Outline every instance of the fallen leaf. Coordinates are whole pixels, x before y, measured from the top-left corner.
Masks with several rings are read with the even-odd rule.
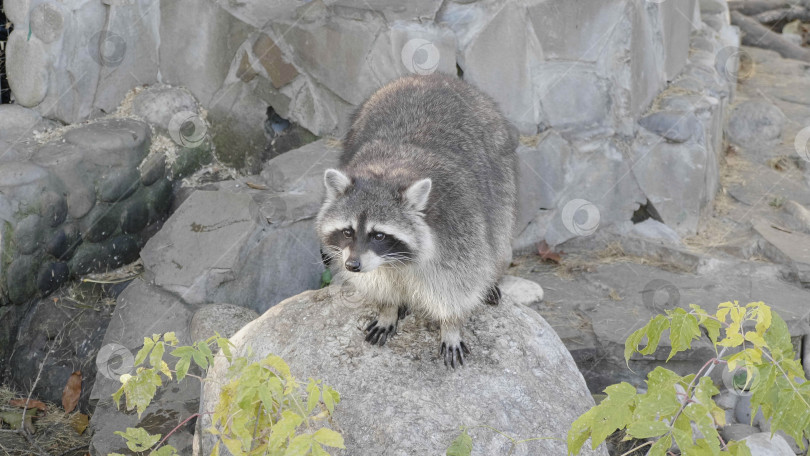
[[[22,423],[22,411],[18,412],[0,412],[0,421],[5,422],[14,430],[18,430]],[[36,417],[36,412],[26,412],[24,427],[29,434],[35,434],[35,429],[31,420]]]
[[[565,252],[555,252],[550,248],[545,240],[542,240],[538,246],[538,253],[543,261],[547,261],[555,263],[560,265],[561,259],[561,255]]]
[[[268,190],[268,187],[264,185],[252,183],[250,182],[246,182],[246,185],[251,188],[253,189],[262,190]]]
[[[41,411],[46,411],[46,405],[42,402],[38,400],[30,399],[26,408],[30,409],[35,408]],[[14,407],[18,407],[23,408],[27,400],[23,398],[14,399],[10,400],[10,405]]]
[[[89,422],[89,417],[82,413],[75,413],[70,419],[70,424],[73,429],[81,436],[88,426]]]
[[[80,371],[76,371],[71,374],[62,393],[62,406],[66,413],[70,413],[74,410],[78,403],[81,392],[82,375]]]

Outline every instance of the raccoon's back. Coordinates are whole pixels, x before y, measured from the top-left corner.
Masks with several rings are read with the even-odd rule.
[[[367,143],[377,141],[393,144],[411,144],[429,151],[444,154],[458,154],[458,159],[475,160],[488,153],[497,154],[514,153],[518,139],[517,131],[503,116],[492,99],[476,88],[452,76],[437,73],[425,76],[408,76],[395,80],[377,91],[358,109],[353,118],[351,129],[344,139],[344,152],[341,158],[341,165],[347,165],[362,146]]]

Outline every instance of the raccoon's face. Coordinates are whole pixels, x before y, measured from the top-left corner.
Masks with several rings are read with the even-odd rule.
[[[418,260],[432,253],[432,235],[424,220],[424,211],[427,206],[431,185],[431,179],[423,179],[402,187],[378,179],[365,177],[350,177],[339,171],[330,169],[325,172],[326,198],[317,220],[318,233],[324,246],[324,253],[330,261],[339,261],[347,271],[354,273],[370,272],[381,266],[396,268]]]

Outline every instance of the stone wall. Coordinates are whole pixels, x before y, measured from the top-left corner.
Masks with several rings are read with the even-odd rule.
[[[300,5],[286,2],[189,0],[92,1],[6,0],[6,10],[15,27],[8,45],[9,80],[18,103],[53,119],[71,124],[114,109],[133,86],[160,83],[187,87],[208,112],[215,154],[221,162],[251,174],[260,172],[274,135],[269,112],[296,124],[308,142],[316,136],[340,136],[353,109],[380,85],[403,74],[440,71],[457,74],[491,94],[525,137],[520,153],[525,170],[517,248],[523,250],[542,238],[555,245],[598,226],[625,225],[640,208],[682,235],[694,234],[716,190],[720,124],[732,90],[739,36],[728,24],[728,13],[723,0],[585,0],[457,1],[421,0],[404,4],[389,1],[317,0]]]

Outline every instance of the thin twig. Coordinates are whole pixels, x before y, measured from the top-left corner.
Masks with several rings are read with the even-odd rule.
[[[152,450],[155,451],[175,432],[185,424],[192,419],[196,417],[200,417],[201,416],[200,412],[191,415],[180,423],[167,434]]]
[[[84,443],[86,444],[79,445],[68,449],[61,453],[59,456],[65,456],[69,454],[70,452],[90,446],[89,445],[89,443]]]
[[[621,455],[619,456],[627,456],[636,451],[647,446],[649,446],[655,443],[655,441],[649,441],[639,446],[633,448],[629,450]]]

